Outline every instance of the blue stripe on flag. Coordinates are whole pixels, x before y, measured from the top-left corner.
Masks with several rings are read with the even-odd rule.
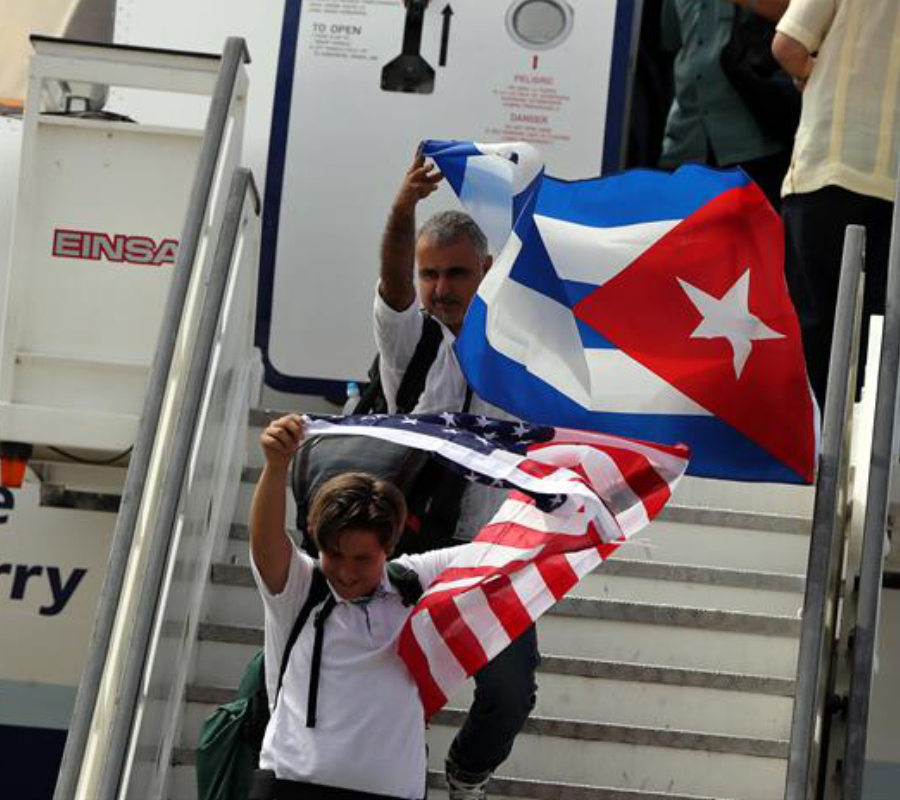
[[[766,481],[802,484],[803,478],[715,416],[647,414],[589,411],[527,371],[524,366],[503,355],[490,346],[486,337],[487,306],[477,295],[471,303],[461,335],[456,343],[458,357],[470,384],[479,395],[490,397],[492,403],[535,424],[547,424],[585,429],[670,444],[690,442],[692,452],[687,474],[701,477],[749,481]]]
[[[585,349],[619,349],[612,343],[597,330],[581,320],[576,318],[576,324],[582,344]]]
[[[537,227],[532,225],[525,234],[521,249],[509,274],[511,279],[555,301],[566,308],[570,307],[569,300],[562,282],[557,275]]]
[[[587,283],[562,279],[562,283],[564,287],[568,301],[567,305],[572,308],[580,302],[586,297],[597,290],[597,284]]]
[[[658,221],[684,219],[726,191],[748,185],[751,179],[740,169],[714,170],[696,165],[686,165],[670,175],[653,170],[635,170],[612,176],[572,182],[545,176],[537,202],[535,213],[591,227],[613,227]]]
[[[482,155],[481,151],[470,142],[451,142],[439,140],[428,140],[422,143],[422,155],[434,159],[441,155],[441,163],[438,165],[448,182],[458,197],[461,193],[465,178],[468,157]]]

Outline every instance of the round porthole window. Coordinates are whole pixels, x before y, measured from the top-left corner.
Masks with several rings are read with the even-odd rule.
[[[527,49],[540,50],[552,48],[562,43],[571,32],[574,13],[570,5],[563,0],[514,0],[507,13],[506,24],[510,35],[518,43]]]

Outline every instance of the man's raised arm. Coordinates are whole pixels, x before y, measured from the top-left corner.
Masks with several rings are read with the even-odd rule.
[[[415,159],[408,170],[391,210],[381,243],[381,264],[379,293],[388,306],[397,311],[406,310],[415,299],[414,271],[415,267],[415,210],[417,203],[434,192],[443,176],[432,164],[427,164],[423,156],[418,152]]]

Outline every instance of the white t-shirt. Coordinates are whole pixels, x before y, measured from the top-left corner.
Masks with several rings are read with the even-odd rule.
[[[776,29],[802,44],[812,53],[818,53],[812,73],[803,93],[801,121],[796,135],[791,165],[784,182],[782,194],[809,193],[830,185],[837,185],[859,194],[893,201],[900,145],[900,59],[897,52],[900,39],[900,2],[896,0],[791,0]]]
[[[423,707],[414,681],[396,651],[398,637],[412,608],[405,607],[384,571],[379,588],[367,604],[348,602],[335,595],[337,604],[325,623],[315,728],[306,728],[309,670],[314,640],[314,609],[295,644],[286,670],[282,691],[265,734],[260,759],[260,768],[273,770],[279,779],[301,781],[416,800],[425,796],[426,760]],[[251,558],[252,570],[265,606],[265,653],[266,681],[270,702],[274,702],[279,670],[287,638],[309,592],[315,562],[310,557],[293,547],[287,584],[279,595],[269,593]],[[458,553],[461,548],[451,548],[422,555],[404,556],[397,560],[415,571],[426,588]]]
[[[390,413],[396,413],[396,396],[405,373],[421,337],[423,325],[423,312],[416,301],[403,311],[395,311],[387,304],[376,289],[374,309],[374,332],[380,359],[380,372],[383,389]],[[434,361],[428,373],[423,393],[413,411],[419,414],[462,411],[465,402],[467,383],[458,362],[453,347],[455,336],[445,325],[436,320],[441,327],[443,338]],[[506,492],[481,484],[473,483],[467,487],[462,498],[459,523],[455,535],[457,539],[469,542],[494,515],[506,497]],[[518,419],[474,394],[468,411],[503,420]]]

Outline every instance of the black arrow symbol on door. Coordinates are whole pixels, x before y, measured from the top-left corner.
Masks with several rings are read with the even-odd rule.
[[[443,67],[446,66],[449,41],[449,37],[451,24],[451,19],[454,13],[450,4],[448,3],[441,12],[443,16],[443,21],[439,66]]]

